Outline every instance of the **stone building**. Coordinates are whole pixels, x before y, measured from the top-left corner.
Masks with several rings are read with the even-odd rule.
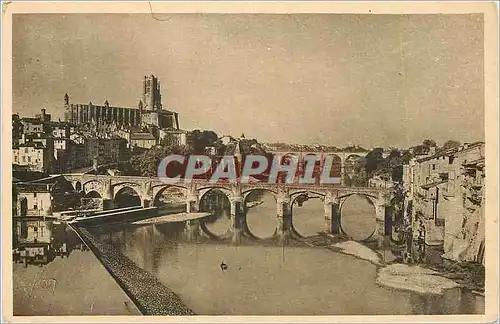
[[[149,149],[153,147],[157,144],[157,138],[152,134],[148,132],[134,132],[130,134],[130,139],[129,144],[130,142],[130,148],[140,148]]]
[[[40,120],[41,122],[46,123],[50,122],[51,120],[51,115],[46,113],[46,109],[41,109],[41,114],[36,114],[35,117],[36,118]]]
[[[112,138],[101,138],[89,137],[85,138],[86,165],[91,165],[96,157],[98,165],[109,163],[114,163],[125,160],[127,156],[127,145],[126,140],[116,136]]]
[[[50,148],[39,142],[27,142],[29,143],[24,143],[12,149],[13,157],[13,164],[23,166],[27,166],[29,171],[46,172],[52,172],[53,152],[53,148],[54,147]]]
[[[23,134],[23,125],[20,118],[18,114],[13,114],[12,117],[12,144],[16,146],[19,144],[19,140],[21,137],[22,132]]]
[[[36,118],[32,118],[24,117],[26,118],[21,118],[20,122],[22,126],[22,134],[28,135],[29,134],[34,134],[41,133],[45,132],[44,123],[40,119]]]
[[[96,125],[107,124],[114,124],[126,126],[153,125],[160,127],[178,127],[178,114],[174,112],[163,110],[160,82],[154,75],[144,76],[142,92],[142,96],[138,103],[137,107],[122,107],[110,106],[109,102],[106,100],[103,105],[94,105],[91,101],[87,104],[75,104],[71,103],[68,94],[65,94],[64,99],[65,121],[77,124],[81,124],[94,122]]]
[[[484,142],[477,142],[427,156],[412,159],[409,164],[404,166],[403,182],[406,193],[405,206],[407,220],[412,226],[415,241],[423,239],[427,246],[442,246],[444,252],[443,257],[456,261],[466,261],[483,262],[484,248],[484,213],[483,209],[484,203],[481,199],[484,188]]]
[[[169,146],[173,146],[186,145],[187,143],[187,131],[179,129],[168,128],[166,129],[160,129],[159,134],[160,141],[165,145]]]
[[[17,198],[18,204],[17,208],[18,216],[48,216],[52,215],[52,196],[50,188],[50,185],[42,184],[41,185],[35,184],[31,184],[29,185],[21,185],[17,186]]]

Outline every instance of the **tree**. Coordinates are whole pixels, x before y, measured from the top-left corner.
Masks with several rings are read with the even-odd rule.
[[[371,177],[376,170],[378,169],[380,164],[384,162],[383,153],[383,149],[381,148],[376,148],[367,153],[367,154],[365,158],[365,169],[368,176]]]
[[[130,160],[131,167],[133,172],[145,177],[153,177],[157,176],[157,172],[159,164],[163,159],[169,155],[174,154],[186,156],[191,153],[190,147],[182,146],[176,146],[168,147],[156,146],[141,154],[133,156]],[[175,164],[171,164],[174,166],[179,166],[181,165]]]
[[[431,147],[437,147],[437,145],[435,141],[433,140],[427,139],[423,141],[423,145],[426,147],[430,148]]]
[[[446,150],[458,147],[462,144],[458,141],[454,140],[447,140],[443,145],[442,149],[445,150]]]
[[[195,130],[188,134],[188,142],[191,147],[194,154],[204,154],[206,147],[212,146],[216,146],[216,142],[219,138],[215,132],[206,130],[202,131],[199,130]]]
[[[414,155],[424,155],[429,153],[429,147],[422,144],[418,145],[417,145],[413,147],[412,147]]]

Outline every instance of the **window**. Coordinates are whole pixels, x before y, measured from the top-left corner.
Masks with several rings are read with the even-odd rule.
[[[37,197],[37,193],[35,191],[33,194],[34,199],[35,198]]]
[[[33,209],[37,210],[38,208],[37,204],[34,204],[33,207]]]
[[[432,170],[435,170],[436,169],[436,165],[434,163],[432,166]]]
[[[38,230],[39,229],[35,226],[33,229],[34,232],[37,232]]]
[[[449,164],[453,164],[454,158],[454,156],[450,156],[448,160]]]

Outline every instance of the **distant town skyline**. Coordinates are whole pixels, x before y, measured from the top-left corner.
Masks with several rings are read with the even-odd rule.
[[[420,143],[425,139],[432,139],[440,144],[450,139],[466,142],[484,141],[483,15],[340,15],[334,14],[266,15],[176,14],[163,21],[155,20],[148,14],[22,14],[13,17],[13,113],[31,117],[44,108],[56,119],[64,117],[63,96],[67,92],[72,103],[101,104],[107,99],[111,106],[136,107],[140,98],[143,75],[157,75],[161,83],[164,109],[178,111],[181,128],[214,130],[219,135],[245,136],[264,142],[281,142],[313,145],[320,144],[341,147],[356,144],[366,147],[409,147]]]

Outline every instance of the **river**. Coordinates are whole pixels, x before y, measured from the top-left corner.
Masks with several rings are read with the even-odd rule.
[[[442,295],[427,295],[383,287],[376,284],[377,267],[368,261],[319,247],[281,247],[268,244],[245,244],[236,246],[223,242],[188,243],[177,238],[183,227],[170,224],[137,226],[123,224],[90,229],[104,240],[112,243],[140,267],[155,275],[160,281],[177,293],[196,314],[203,315],[338,315],[467,314],[484,313],[484,299],[459,289],[448,290]],[[75,299],[85,295],[94,305],[99,302],[101,314],[132,314],[135,310],[122,306],[128,303],[128,298],[115,289],[102,289],[102,296],[96,295],[93,287],[102,283],[112,287],[110,276],[95,269],[95,265],[86,264],[72,252],[68,258],[49,263],[53,273],[66,277],[82,278],[80,273],[94,269],[89,288],[80,288],[74,291]],[[363,202],[361,197],[351,201],[343,210],[342,226],[347,233],[355,238],[362,238],[371,233],[370,224],[374,223],[374,213],[371,206]],[[294,226],[301,235],[312,235],[323,229],[324,216],[321,201],[312,198],[301,207],[293,207]],[[248,226],[254,235],[263,238],[271,235],[276,225],[276,208],[274,202],[265,197],[260,197],[263,203],[252,207],[248,214]],[[19,313],[38,313],[28,306],[30,301],[19,285],[31,281],[25,277],[34,277],[34,269],[29,274],[27,268],[18,267],[14,268],[14,300],[25,303],[24,308],[19,306]],[[225,208],[215,222],[206,226],[216,234],[223,233],[228,225],[228,212]],[[64,314],[69,312],[63,305],[59,311],[49,312]],[[80,309],[74,309],[75,315],[87,314]],[[227,270],[221,271],[221,262],[227,265]],[[66,280],[71,287],[79,286]]]

